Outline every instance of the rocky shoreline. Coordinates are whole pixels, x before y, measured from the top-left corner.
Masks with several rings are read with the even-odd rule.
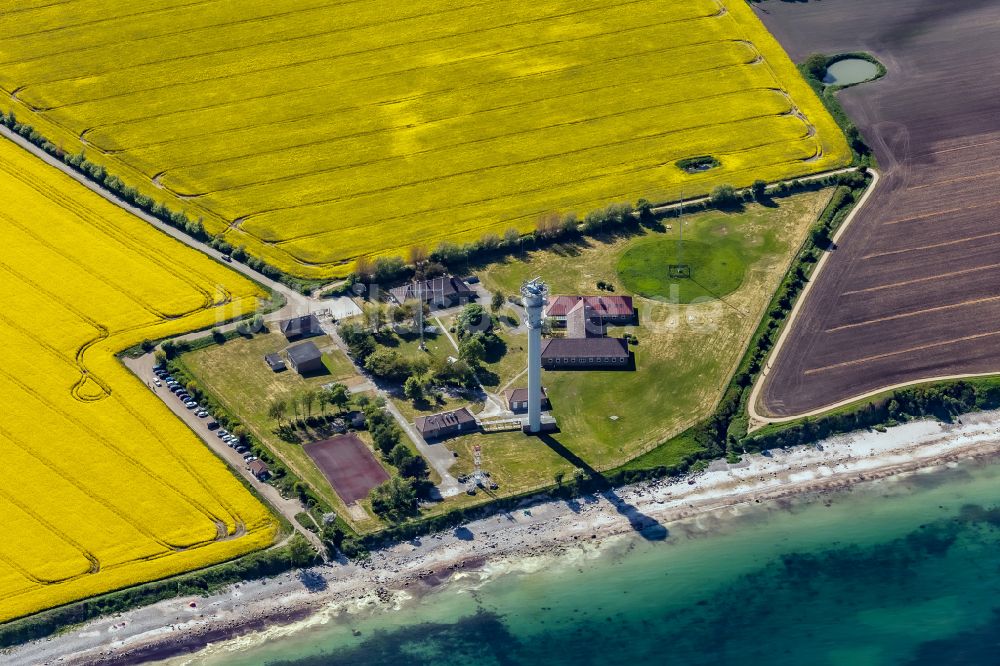
[[[496,575],[534,557],[558,557],[570,550],[599,549],[603,540],[634,532],[651,541],[669,539],[669,524],[711,512],[738,511],[741,505],[780,501],[798,494],[837,491],[861,482],[953,464],[961,460],[996,458],[1000,449],[1000,411],[967,416],[954,425],[925,420],[896,427],[885,433],[865,432],[836,437],[814,446],[747,456],[736,466],[716,461],[707,471],[687,477],[637,484],[577,500],[543,502],[471,523],[454,530],[399,544],[375,553],[363,562],[338,562],[270,579],[239,583],[206,598],[178,598],[92,622],[51,638],[15,648],[0,656],[18,663],[129,664],[163,660],[196,651],[209,644],[264,632],[295,631],[314,622],[349,621],[354,614],[394,608],[461,578],[465,583]]]

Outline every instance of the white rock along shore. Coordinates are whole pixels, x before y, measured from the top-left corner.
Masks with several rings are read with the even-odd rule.
[[[415,594],[445,583],[454,572],[477,572],[483,577],[525,557],[556,556],[570,549],[600,544],[602,539],[644,529],[649,530],[700,514],[801,493],[838,489],[860,482],[1000,453],[1000,411],[967,415],[954,425],[922,420],[879,432],[869,431],[834,437],[819,444],[746,456],[738,465],[715,462],[707,471],[684,477],[637,484],[571,502],[553,501],[538,503],[467,524],[461,528],[399,544],[373,554],[362,563],[331,563],[308,570],[311,577],[321,576],[324,584],[305,586],[300,572],[235,584],[207,597],[181,597],[86,623],[58,635],[0,652],[0,663],[35,664],[135,663],[193,652],[210,643],[302,620],[316,613],[347,612],[393,605],[396,593]]]

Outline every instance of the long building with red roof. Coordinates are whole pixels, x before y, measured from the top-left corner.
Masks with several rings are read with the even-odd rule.
[[[632,296],[573,296],[561,295],[552,297],[545,312],[545,316],[554,320],[559,323],[565,323],[567,314],[582,301],[587,309],[588,315],[599,320],[603,323],[622,325],[626,325],[634,323],[636,319]]]

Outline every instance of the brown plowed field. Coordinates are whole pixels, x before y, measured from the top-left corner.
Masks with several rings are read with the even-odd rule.
[[[816,281],[763,385],[758,410],[777,417],[800,414],[891,385],[954,374],[1000,372],[1000,93],[1000,1],[974,0],[952,3],[933,0],[827,0],[807,3],[765,2],[760,15],[797,62],[816,50],[827,53],[862,50],[875,54],[890,69],[887,78],[841,92],[841,101],[876,152],[884,177],[867,204],[844,234]]]

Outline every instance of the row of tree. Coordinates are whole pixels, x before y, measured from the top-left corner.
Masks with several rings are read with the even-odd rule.
[[[870,401],[855,409],[835,412],[818,418],[809,418],[789,426],[767,429],[746,439],[744,443],[748,451],[813,443],[835,434],[879,426],[888,426],[915,418],[931,416],[948,422],[957,415],[975,410],[1000,408],[1000,383],[991,378],[982,380],[956,381],[930,386],[900,389],[887,396]]]
[[[399,471],[399,475],[391,477],[387,482],[373,489],[370,496],[373,511],[380,517],[392,521],[400,521],[416,514],[418,509],[418,498],[428,496],[434,485],[427,479],[429,473],[425,460],[411,451],[402,441],[401,433],[393,418],[384,408],[384,402],[380,399],[368,403],[364,409],[368,429],[372,437],[373,444],[382,457]]]
[[[284,398],[275,398],[268,404],[268,417],[281,423],[287,417],[290,423],[301,423],[311,418],[317,408],[322,415],[326,415],[331,408],[337,413],[344,413],[352,401],[349,390],[344,384],[334,383],[318,389],[310,388],[300,393]]]

